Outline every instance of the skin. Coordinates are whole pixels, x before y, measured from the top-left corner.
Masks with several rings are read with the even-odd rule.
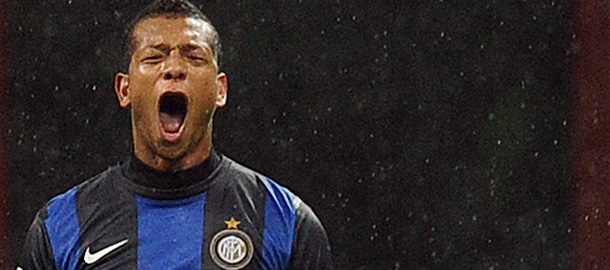
[[[201,163],[209,157],[212,143],[213,116],[216,108],[225,106],[228,88],[227,75],[219,72],[215,54],[211,46],[211,27],[201,20],[186,17],[170,18],[161,16],[147,19],[139,23],[134,29],[135,50],[131,58],[128,74],[118,73],[115,79],[115,90],[121,106],[125,108],[131,108],[134,149],[136,156],[145,163],[158,170],[169,171],[185,170]],[[180,132],[169,134],[163,131],[159,117],[159,101],[161,96],[167,92],[181,93],[187,97],[188,110]]]

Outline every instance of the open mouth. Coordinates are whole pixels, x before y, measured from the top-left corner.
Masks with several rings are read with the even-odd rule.
[[[181,93],[166,93],[161,96],[159,103],[159,116],[161,127],[166,135],[173,135],[172,138],[177,137],[181,132],[188,109],[187,103],[187,99],[185,95]]]

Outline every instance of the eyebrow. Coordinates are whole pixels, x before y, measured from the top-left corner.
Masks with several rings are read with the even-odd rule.
[[[158,45],[149,46],[149,48],[152,48],[160,51],[166,54],[169,54],[170,50],[170,47],[168,45],[164,44],[156,44]]]
[[[205,51],[205,50],[198,46],[197,46],[190,44],[186,44],[184,45],[179,45],[178,48],[182,53],[187,53],[200,50]],[[149,47],[160,51],[166,54],[169,54],[171,49],[172,49],[169,45],[165,44],[159,44],[150,46]]]
[[[181,51],[187,53],[203,49],[201,47],[190,44],[184,44],[186,45],[179,46]]]

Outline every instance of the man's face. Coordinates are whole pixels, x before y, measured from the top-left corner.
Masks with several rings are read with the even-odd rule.
[[[212,118],[216,108],[224,106],[226,99],[227,83],[226,76],[218,71],[214,53],[210,45],[212,32],[208,24],[201,20],[186,17],[170,18],[161,16],[147,19],[139,23],[134,30],[135,49],[130,62],[129,75],[118,74],[115,87],[122,107],[131,107],[134,144],[137,155],[145,159],[152,157],[168,160],[179,160],[202,151],[202,147],[209,149],[211,142]]]

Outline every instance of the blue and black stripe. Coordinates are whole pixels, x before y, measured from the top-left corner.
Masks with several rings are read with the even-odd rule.
[[[217,168],[209,173],[208,178],[203,180],[205,189],[195,195],[184,198],[168,198],[168,192],[162,192],[162,199],[138,191],[146,188],[132,189],[134,181],[122,170],[126,166],[117,166],[53,199],[48,205],[41,225],[46,231],[46,237],[40,237],[38,241],[47,241],[57,269],[219,269],[210,258],[210,241],[215,234],[227,228],[225,221],[234,218],[240,221],[239,229],[249,235],[254,245],[254,257],[247,269],[287,269],[291,261],[297,226],[300,200],[289,191],[271,180],[224,157]],[[94,253],[128,238],[127,244],[118,248],[92,264],[86,264],[83,258],[87,248]]]

